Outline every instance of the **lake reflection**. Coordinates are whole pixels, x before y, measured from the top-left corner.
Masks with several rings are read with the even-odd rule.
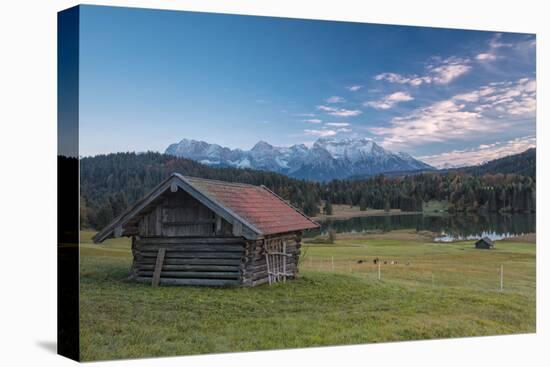
[[[357,233],[379,231],[387,232],[392,230],[411,229],[418,231],[429,231],[441,235],[435,240],[445,242],[463,239],[477,239],[486,236],[495,240],[523,234],[536,232],[535,214],[490,214],[486,215],[472,214],[442,214],[438,215],[413,214],[409,215],[392,215],[360,217],[345,219],[339,219],[322,221],[320,230],[309,233],[308,237],[327,233],[331,227],[336,233]]]

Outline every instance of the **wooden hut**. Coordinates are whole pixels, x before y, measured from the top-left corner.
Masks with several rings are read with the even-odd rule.
[[[96,244],[112,237],[128,236],[132,238],[132,251],[133,255],[132,276],[136,281],[158,284],[223,286],[228,285],[239,285],[252,286],[294,278],[298,271],[302,231],[318,228],[319,225],[264,186],[258,186],[187,177],[174,173],[156,187],[146,196],[93,237]]]
[[[494,248],[494,241],[492,240],[488,237],[484,237],[475,242],[475,247],[478,249],[490,249]]]

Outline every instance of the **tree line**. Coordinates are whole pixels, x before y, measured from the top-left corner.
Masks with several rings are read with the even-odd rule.
[[[448,211],[535,212],[535,177],[511,173],[478,175],[456,171],[441,173],[427,173],[402,177],[388,177],[381,175],[366,179],[350,180],[335,180],[324,183],[300,180],[272,172],[232,168],[217,168],[206,166],[194,161],[153,152],[141,153],[118,153],[81,158],[80,163],[81,197],[81,227],[99,229],[106,225],[173,172],[191,176],[258,185],[264,185],[310,216],[316,216],[321,210],[332,211],[332,204],[356,205],[362,209],[400,209],[406,211],[421,211],[424,202],[435,200],[448,201]]]

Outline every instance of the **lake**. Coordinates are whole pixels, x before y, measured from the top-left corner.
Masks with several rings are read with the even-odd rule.
[[[489,214],[485,215],[475,214],[414,214],[371,216],[342,219],[331,219],[320,222],[321,226],[320,230],[309,233],[307,237],[322,234],[326,235],[331,227],[337,233],[360,233],[378,231],[388,232],[394,230],[410,229],[418,231],[428,231],[440,234],[435,239],[436,241],[447,242],[458,240],[478,239],[486,236],[494,240],[530,233],[536,233],[535,214]]]

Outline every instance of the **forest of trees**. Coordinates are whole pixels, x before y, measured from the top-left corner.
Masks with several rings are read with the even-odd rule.
[[[382,209],[396,208],[406,211],[422,211],[423,202],[435,200],[448,202],[448,210],[456,212],[467,211],[504,212],[535,212],[535,181],[533,177],[510,174],[486,174],[482,176],[477,176],[460,172],[444,173],[426,173],[417,175],[401,177],[386,177],[381,175],[365,180],[335,180],[322,185],[321,198],[337,204],[357,205],[363,210],[367,208]]]
[[[144,196],[153,188],[172,173],[176,172],[189,176],[253,184],[266,186],[295,205],[312,214],[318,211],[317,205],[320,201],[320,185],[316,183],[297,180],[283,175],[270,172],[231,168],[214,168],[206,166],[194,161],[153,152],[139,154],[133,153],[119,153],[82,158],[80,162],[81,197],[81,226],[98,229],[106,225],[115,217],[122,213],[124,209]]]
[[[534,165],[531,175],[521,175],[510,172],[503,174],[477,167],[484,174],[466,173],[461,171],[433,172],[401,177],[386,177],[382,175],[365,179],[347,180],[336,180],[324,183],[299,180],[276,173],[243,169],[209,167],[188,159],[178,158],[158,153],[119,153],[82,158],[80,162],[81,196],[81,227],[98,229],[104,226],[173,172],[190,176],[246,183],[266,186],[311,216],[318,214],[321,207],[332,212],[332,204],[358,205],[361,210],[397,208],[406,211],[421,211],[424,202],[435,200],[448,201],[448,211],[507,212],[535,212],[535,186]],[[514,162],[518,167],[525,168],[520,162]]]
[[[481,165],[465,167],[451,170],[452,171],[459,171],[476,175],[493,174],[497,173],[508,174],[513,174],[534,177],[536,176],[536,148],[531,148],[521,153],[507,156],[493,160]]]

